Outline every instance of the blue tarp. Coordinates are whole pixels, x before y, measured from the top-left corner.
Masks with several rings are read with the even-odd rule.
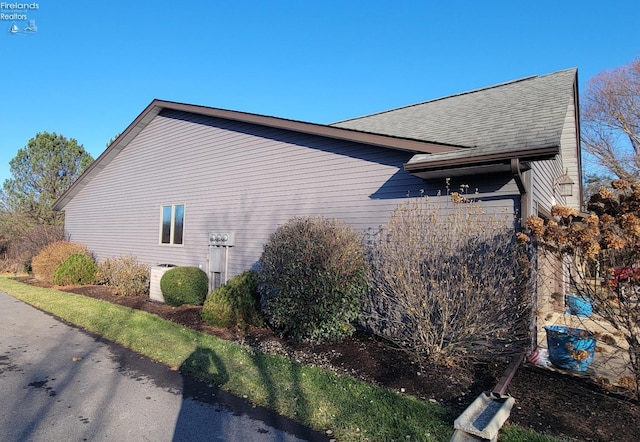
[[[585,317],[589,317],[592,313],[592,303],[593,303],[591,299],[573,294],[568,294],[565,296],[567,305],[570,314]]]
[[[560,368],[577,371],[586,371],[590,364],[593,362],[595,351],[596,340],[592,333],[586,330],[559,326],[545,326],[549,356],[550,361],[556,366]]]

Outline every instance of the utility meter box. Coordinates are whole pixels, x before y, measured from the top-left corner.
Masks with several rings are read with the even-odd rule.
[[[209,245],[214,246],[218,246],[229,247],[234,246],[235,238],[235,234],[232,232],[214,232],[209,234]]]
[[[209,269],[208,267],[209,276],[210,290],[214,289],[227,282],[227,276],[229,257],[229,253],[235,243],[235,234],[232,232],[212,232],[208,234],[209,254]]]

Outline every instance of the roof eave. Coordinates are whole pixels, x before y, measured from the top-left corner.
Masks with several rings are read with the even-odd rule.
[[[456,151],[462,147],[445,144],[364,132],[355,130],[261,115],[175,102],[154,99],[138,116],[85,171],[53,205],[54,210],[63,210],[66,205],[88,181],[91,177],[95,175],[156,117],[163,109],[194,113],[206,116],[259,125],[364,144],[416,153],[442,153]]]
[[[433,153],[440,153],[456,151],[464,147],[447,144],[366,132],[320,124],[306,122],[256,114],[167,101],[155,100],[156,104],[166,109],[194,113],[206,116],[288,130],[331,138],[344,140],[382,147],[412,152]]]
[[[555,145],[527,149],[478,154],[474,154],[473,149],[469,149],[469,156],[451,158],[446,155],[432,155],[428,160],[420,161],[410,161],[404,164],[404,168],[407,172],[425,179],[438,178],[451,174],[456,175],[467,175],[484,172],[481,171],[499,171],[502,165],[505,171],[509,171],[511,159],[517,159],[522,162],[547,160],[555,157],[560,151],[559,146]]]
[[[90,178],[94,176],[103,169],[108,162],[113,158],[136,136],[158,115],[162,108],[157,105],[156,100],[153,100],[138,116],[106,149],[60,197],[54,203],[52,208],[57,211],[62,210],[71,199],[80,189],[84,187]]]

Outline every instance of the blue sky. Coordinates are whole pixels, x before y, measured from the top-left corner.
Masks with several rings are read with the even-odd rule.
[[[404,1],[400,0],[280,1],[255,0],[125,1],[37,0],[37,10],[16,10],[7,5],[28,0],[9,0],[0,19],[0,183],[10,177],[8,162],[37,132],[56,132],[78,140],[94,158],[101,154],[110,138],[122,131],[155,98],[177,101],[319,123],[328,123],[457,93],[531,75],[578,67],[581,90],[596,73],[625,64],[640,56],[637,19],[640,15],[639,0],[598,1],[546,0],[533,2],[497,1]],[[31,19],[37,31],[24,32]],[[8,32],[15,22],[19,33]]]

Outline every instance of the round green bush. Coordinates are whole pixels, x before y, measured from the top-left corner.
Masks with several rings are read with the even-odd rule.
[[[72,254],[57,267],[52,276],[52,282],[56,285],[76,285],[93,284],[95,281],[96,274],[98,267],[94,260],[83,254]]]
[[[263,312],[270,325],[282,335],[297,341],[326,342],[338,340],[353,333],[354,329],[351,323],[360,315],[364,296],[367,289],[366,272],[362,234],[340,221],[317,217],[292,219],[273,233],[265,246],[260,259],[260,270],[258,274],[259,290]]]
[[[203,320],[209,324],[218,327],[230,327],[237,326],[242,329],[246,329],[251,325],[262,326],[262,321],[259,311],[259,297],[257,289],[257,277],[254,271],[246,271],[236,276],[223,285],[212,292],[205,301],[201,314]]]
[[[178,306],[183,304],[202,305],[208,292],[208,279],[206,273],[197,267],[174,267],[163,274],[160,283],[162,294],[166,303],[173,306]]]

